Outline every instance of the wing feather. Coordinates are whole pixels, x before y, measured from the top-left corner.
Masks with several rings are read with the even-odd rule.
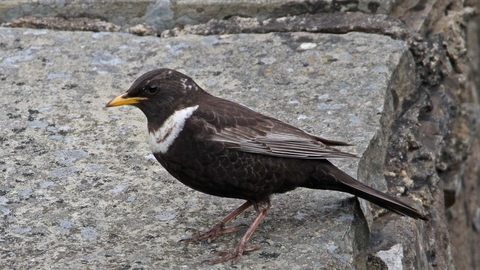
[[[211,97],[217,99],[213,102],[207,104],[215,104],[215,106],[208,105],[200,106],[198,110],[194,113],[198,118],[203,120],[208,130],[216,131],[208,135],[204,138],[223,144],[228,148],[245,152],[287,158],[314,159],[341,158],[356,157],[356,155],[346,153],[330,146],[344,146],[349,144],[344,142],[328,140],[314,135],[309,134],[299,129],[274,118],[262,115],[243,106],[223,99]],[[202,117],[203,114],[208,115],[208,117]]]

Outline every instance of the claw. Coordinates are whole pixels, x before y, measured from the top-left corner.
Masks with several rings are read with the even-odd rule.
[[[211,260],[207,260],[209,259],[202,261],[201,264],[205,264],[206,263],[211,264]]]
[[[188,238],[184,238],[186,239],[182,239],[178,240],[177,244],[185,244],[187,247],[190,242],[186,242],[186,240],[190,239]]]
[[[212,265],[224,262],[232,259],[232,265],[239,261],[243,254],[243,250],[238,250],[237,248],[231,251],[227,252],[219,252],[220,258],[210,261],[209,264]]]
[[[248,252],[256,250],[260,248],[260,246],[258,245],[253,245],[247,246],[240,244],[233,250],[229,251],[219,251],[217,254],[221,257],[215,260],[209,261],[209,264],[212,265],[230,260],[232,260],[232,265],[236,264],[241,258],[242,257],[244,252]]]
[[[186,244],[203,239],[207,239],[208,244],[209,243],[215,239],[224,229],[223,228],[223,224],[219,223],[220,224],[215,225],[212,229],[204,233],[198,233],[194,236],[190,238],[180,240]]]
[[[220,223],[216,225],[212,228],[212,229],[204,233],[199,233],[199,231],[194,229],[189,229],[187,230],[195,231],[196,235],[190,238],[183,239],[178,242],[183,242],[186,244],[188,244],[192,242],[204,239],[206,239],[207,243],[210,243],[216,239],[219,235],[224,234],[236,232],[241,228],[249,225],[242,224],[237,226],[226,228],[224,228],[224,224]]]
[[[199,231],[197,229],[193,228],[187,228],[186,227],[185,232],[189,232],[198,233]]]

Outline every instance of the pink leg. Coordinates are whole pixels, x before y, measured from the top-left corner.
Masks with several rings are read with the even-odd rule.
[[[252,204],[251,202],[247,201],[223,219],[210,230],[204,233],[199,234],[191,238],[180,240],[186,244],[203,239],[207,239],[209,243],[215,239],[216,239],[218,235],[223,234],[230,233],[238,231],[239,227],[238,226],[229,228],[224,228],[224,226],[251,206]]]
[[[257,245],[247,246],[246,244],[263,219],[267,215],[271,205],[270,204],[270,200],[254,204],[255,208],[258,214],[257,216],[251,225],[234,250],[226,252],[221,252],[218,254],[222,257],[210,262],[211,265],[223,262],[232,259],[232,264],[237,263],[241,258],[244,251],[250,251],[258,249],[260,247]]]

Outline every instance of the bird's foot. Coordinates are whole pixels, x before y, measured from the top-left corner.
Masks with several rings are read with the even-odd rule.
[[[216,225],[210,230],[204,233],[201,233],[197,230],[193,229],[189,229],[187,230],[192,231],[196,233],[197,234],[193,237],[189,238],[180,240],[180,242],[182,242],[188,245],[189,243],[200,240],[205,239],[207,239],[207,242],[210,243],[218,237],[219,235],[224,234],[230,233],[238,231],[241,227],[248,227],[248,225],[244,224],[239,225],[234,227],[224,228],[224,224],[220,223],[219,223]]]
[[[230,251],[224,251],[218,252],[219,258],[215,260],[209,261],[207,262],[211,265],[224,262],[230,260],[232,260],[232,265],[236,264],[241,258],[244,252],[247,252],[256,250],[260,248],[260,246],[258,245],[252,245],[246,246],[245,244],[239,243],[236,248]]]

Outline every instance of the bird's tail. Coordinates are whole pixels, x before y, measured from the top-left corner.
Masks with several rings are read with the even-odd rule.
[[[335,190],[349,193],[369,201],[379,206],[401,215],[405,215],[417,219],[428,220],[428,217],[427,217],[414,208],[393,197],[372,188],[358,181],[339,169],[329,162],[321,163],[317,169],[318,174],[316,174],[315,181],[309,183],[307,187],[311,188]]]

